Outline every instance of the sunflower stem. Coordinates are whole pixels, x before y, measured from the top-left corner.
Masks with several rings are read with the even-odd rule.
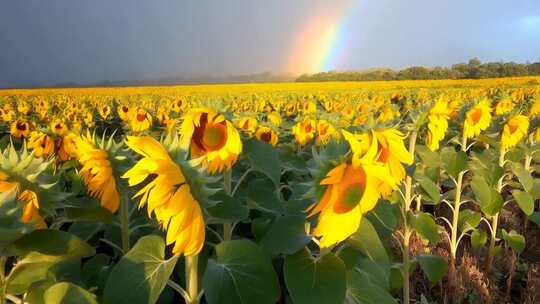
[[[450,262],[448,274],[448,281],[449,291],[452,295],[456,290],[456,260],[458,245],[459,243],[458,228],[460,209],[462,203],[461,199],[463,184],[463,178],[466,171],[461,171],[458,175],[457,181],[454,183],[456,184],[455,195],[453,204],[451,229],[450,238]],[[466,152],[467,150],[467,137],[463,134],[461,146],[461,151]]]
[[[6,299],[6,285],[5,266],[7,258],[8,257],[2,256],[0,256],[0,304],[4,304]]]
[[[405,188],[403,212],[403,218],[404,224],[402,253],[403,271],[403,303],[410,304],[410,293],[409,270],[410,266],[409,247],[410,238],[412,234],[412,232],[407,221],[407,214],[410,209],[412,202],[412,176],[407,175],[405,181]],[[417,130],[411,133],[409,140],[409,152],[414,158],[417,135]]]
[[[121,237],[122,243],[122,249],[124,253],[124,254],[128,252],[130,248],[130,244],[129,217],[129,200],[126,195],[122,195],[120,210]]]
[[[232,169],[227,169],[224,174],[224,189],[226,193],[226,194],[231,195],[232,171]],[[231,240],[232,237],[233,223],[229,221],[228,221],[223,224],[223,237],[224,241]]]
[[[491,270],[495,253],[495,248],[497,239],[496,238],[498,225],[499,215],[498,211],[491,219],[491,228],[490,232],[491,232],[489,248],[485,266],[485,271],[489,273]],[[499,155],[499,166],[504,168],[505,157],[506,151],[502,148]],[[498,181],[496,192],[501,193],[503,188],[503,184],[504,174]]]
[[[186,256],[186,276],[187,292],[190,298],[185,300],[189,304],[194,304],[198,303],[199,298],[198,285],[198,254],[193,256]]]

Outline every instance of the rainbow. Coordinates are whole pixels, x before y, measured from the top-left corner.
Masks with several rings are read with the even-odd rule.
[[[350,0],[345,5],[329,7],[320,7],[315,10],[315,14],[308,18],[296,34],[292,45],[287,67],[288,72],[296,75],[306,73],[313,73],[332,70],[337,68],[336,64],[344,54],[349,30],[348,22],[352,14],[356,9],[360,1],[358,0]]]

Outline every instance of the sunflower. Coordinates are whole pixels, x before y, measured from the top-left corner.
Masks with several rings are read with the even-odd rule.
[[[387,171],[390,176],[396,183],[400,183],[406,177],[406,171],[402,164],[412,164],[414,158],[405,147],[403,141],[405,137],[400,131],[392,128],[381,130],[374,130],[370,133],[354,134],[344,131],[343,134],[351,147],[353,154],[353,165],[360,166],[363,161],[374,144],[376,153],[372,154],[372,161],[376,162],[388,169]],[[380,184],[381,193],[386,196],[392,193],[393,187],[387,183]]]
[[[264,126],[260,126],[257,130],[255,135],[257,139],[272,145],[272,146],[276,146],[278,141],[278,136],[277,134],[272,128]]]
[[[134,114],[131,118],[130,124],[131,128],[134,132],[141,132],[149,129],[152,125],[152,117],[147,111],[142,108],[138,108]]]
[[[25,120],[19,120],[15,121],[11,124],[10,133],[13,137],[20,138],[27,138],[30,134],[31,130],[31,126],[29,122]]]
[[[83,180],[87,186],[90,196],[99,199],[102,207],[106,208],[113,213],[117,211],[119,207],[119,194],[116,188],[116,181],[113,175],[113,170],[106,150],[97,148],[90,134],[85,135],[74,139],[77,150],[77,156],[79,161],[82,165],[81,174]]]
[[[527,116],[521,115],[517,115],[510,118],[503,127],[503,131],[501,135],[501,149],[506,150],[515,146],[522,139],[526,136],[528,131],[529,125],[529,120]]]
[[[529,110],[529,115],[532,117],[536,117],[540,115],[540,98],[539,98],[534,101]]]
[[[131,118],[132,114],[132,112],[129,106],[124,104],[125,105],[122,105],[118,106],[117,111],[118,115],[121,120],[125,122],[129,122]]]
[[[248,134],[253,134],[257,130],[258,122],[256,118],[247,116],[239,119],[237,123],[238,128],[239,128],[244,131]]]
[[[107,119],[110,116],[111,112],[111,107],[108,105],[103,105],[98,107],[98,111],[100,115],[103,119]]]
[[[47,177],[43,174],[50,163],[39,159],[35,158],[33,154],[29,153],[24,146],[21,152],[16,151],[12,145],[0,152],[0,194],[10,193],[16,196],[18,201],[22,204],[23,210],[20,220],[24,223],[32,223],[35,227],[39,229],[48,227],[40,213],[40,205],[36,191],[50,191],[50,189],[55,183],[49,183]]]
[[[507,113],[513,110],[515,106],[515,102],[510,99],[504,99],[500,101],[499,101],[496,106],[495,109],[495,114],[498,115],[502,115]]]
[[[296,141],[299,145],[305,145],[315,137],[316,127],[316,123],[314,120],[310,119],[303,119],[305,120],[299,122],[295,125],[293,126],[292,131]]]
[[[181,132],[181,144],[184,149],[191,148],[191,157],[199,163],[206,167],[210,174],[223,171],[225,168],[230,169],[237,159],[242,150],[242,142],[238,132],[231,122],[226,119],[223,115],[209,108],[200,108],[193,110],[186,114],[180,128]]]
[[[166,232],[166,241],[167,245],[174,243],[173,254],[190,256],[198,254],[204,245],[205,233],[205,226],[201,207],[192,194],[190,186],[182,170],[171,158],[161,144],[151,137],[138,137],[128,136],[126,142],[131,149],[144,157],[121,177],[128,179],[129,186],[135,186],[152,177],[152,181],[145,185],[134,197],[141,197],[139,207],[147,206],[148,216],[154,214],[161,226]]]
[[[319,184],[325,187],[324,192],[319,202],[311,206],[306,210],[310,217],[320,213],[317,225],[313,231],[313,235],[320,238],[320,248],[327,248],[346,239],[358,229],[363,215],[374,208],[381,195],[379,187],[383,182],[393,188],[397,187],[387,168],[372,161],[376,153],[376,145],[374,141],[365,155],[356,166],[349,163],[343,163],[329,171],[326,177]]]
[[[272,124],[277,127],[281,126],[281,117],[278,112],[271,112],[273,113],[268,113],[268,115],[266,115],[266,120],[270,122]]]
[[[448,103],[446,99],[441,98],[436,102],[430,110],[428,114],[428,132],[426,140],[426,145],[430,150],[435,151],[439,149],[439,143],[444,137],[448,127],[448,119],[450,119],[451,110],[448,107]]]
[[[54,140],[48,135],[42,132],[38,131],[32,131],[28,140],[28,148],[34,151],[34,155],[37,157],[46,157],[52,155],[54,152]]]
[[[75,141],[75,137],[76,137],[73,133],[69,133],[64,136],[58,139],[57,138],[56,145],[57,155],[61,161],[66,161],[76,157],[77,155],[77,149]]]
[[[316,144],[319,145],[324,145],[328,143],[332,138],[338,138],[339,134],[334,126],[326,120],[319,120],[317,123],[317,131]]]
[[[471,138],[479,135],[480,133],[488,128],[491,122],[491,108],[487,99],[484,99],[475,106],[468,111],[465,116],[465,120],[463,124],[463,133],[466,138]]]
[[[51,131],[56,135],[63,136],[67,130],[67,127],[60,119],[56,119],[51,122],[50,127]]]
[[[17,198],[23,205],[23,211],[21,216],[20,221],[24,223],[33,223],[37,229],[41,229],[48,228],[43,218],[39,212],[39,202],[37,196],[34,192],[30,190],[26,190],[20,191],[20,185],[15,182],[9,182],[8,179],[9,178],[7,174],[1,171],[0,172],[0,193],[8,193],[13,192],[17,194]]]

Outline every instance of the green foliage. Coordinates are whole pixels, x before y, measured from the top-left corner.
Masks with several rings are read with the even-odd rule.
[[[279,297],[280,291],[278,280],[270,259],[264,251],[254,243],[248,240],[224,241],[215,247],[217,257],[209,259],[204,278],[203,284],[207,301],[211,304],[222,303],[240,303],[244,304],[251,303],[275,303]]]

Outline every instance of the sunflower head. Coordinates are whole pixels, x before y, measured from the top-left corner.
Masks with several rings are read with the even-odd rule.
[[[51,162],[39,158],[35,158],[33,154],[28,152],[24,145],[21,151],[16,151],[11,144],[5,150],[0,152],[0,199],[10,195],[14,195],[20,203],[23,211],[20,218],[21,222],[28,223],[33,223],[36,228],[45,228],[46,226],[40,211],[47,213],[54,212],[50,204],[56,194],[52,188],[56,185],[52,176],[47,170]]]
[[[82,166],[80,173],[88,189],[90,196],[99,199],[101,206],[107,209],[113,213],[119,209],[120,199],[118,189],[119,182],[116,178],[120,176],[120,172],[124,172],[127,166],[126,157],[122,148],[122,142],[118,143],[114,141],[114,134],[110,136],[108,140],[105,140],[105,135],[100,138],[87,132],[86,136],[78,136],[74,138],[77,157]]]
[[[39,131],[32,131],[28,140],[28,145],[27,143],[29,149],[33,150],[35,157],[46,157],[51,156],[54,152],[55,148],[55,144],[54,139],[47,134]]]
[[[237,159],[242,150],[242,142],[239,133],[230,121],[226,119],[224,115],[216,111],[209,108],[200,108],[193,110],[186,114],[180,128],[181,132],[181,146],[185,149],[191,151],[191,156],[196,162],[201,164],[206,167],[209,173],[215,173],[223,171],[225,169],[230,169]]]
[[[203,207],[211,201],[207,198],[216,193],[218,189],[211,189],[207,186],[216,181],[206,176],[198,169],[191,166],[189,162],[185,160],[185,152],[180,148],[177,136],[169,135],[165,140],[166,144],[162,144],[151,137],[138,137],[128,136],[126,142],[131,149],[142,157],[134,166],[122,176],[127,179],[130,186],[134,186],[145,183],[145,185],[134,197],[140,197],[139,207],[146,206],[149,216],[155,217],[166,232],[166,241],[167,245],[175,243],[172,250],[175,255],[183,254],[187,256],[198,254],[204,245],[205,233],[205,226],[203,214]]]
[[[152,125],[152,116],[144,109],[140,107],[136,109],[131,117],[130,125],[132,130],[135,132],[141,132],[149,129]]]
[[[31,123],[25,120],[18,120],[11,123],[10,133],[13,137],[20,138],[26,138],[30,135],[31,129]]]
[[[272,145],[272,146],[276,146],[278,142],[278,136],[277,132],[273,129],[267,126],[260,126],[257,130],[255,135],[258,140],[265,142]]]
[[[480,133],[488,128],[491,122],[491,108],[488,100],[484,99],[470,109],[465,113],[465,120],[463,123],[463,133],[466,138],[472,138],[478,136]]]
[[[501,149],[507,150],[515,146],[528,134],[529,124],[529,117],[522,115],[515,115],[509,119],[505,124],[501,136]]]

